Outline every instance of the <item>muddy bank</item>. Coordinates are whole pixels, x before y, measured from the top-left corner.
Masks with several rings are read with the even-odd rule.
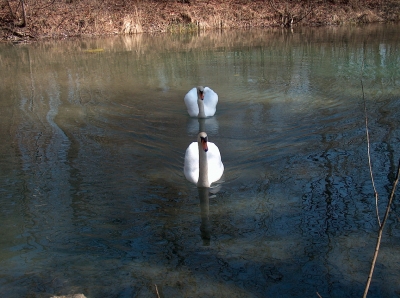
[[[369,23],[376,22],[391,22],[400,20],[400,2],[393,0],[364,1],[358,0],[293,1],[287,0],[259,0],[255,1],[245,0],[228,1],[208,0],[145,1],[111,0],[102,1],[88,0],[67,0],[59,1],[37,0],[0,0],[0,23],[1,29],[0,38],[7,41],[36,40],[47,38],[63,38],[75,36],[95,36],[117,34],[151,33],[162,32],[181,32],[199,30],[234,28],[310,26],[322,26]]]

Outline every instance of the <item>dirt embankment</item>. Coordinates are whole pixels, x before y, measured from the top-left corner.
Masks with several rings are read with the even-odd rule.
[[[391,22],[400,20],[400,1],[394,0],[242,0],[166,0],[160,1],[130,0],[0,0],[0,39],[17,42],[22,41],[36,40],[44,38],[63,38],[73,36],[84,36],[165,32],[178,32],[213,29],[265,27],[319,26],[381,22]]]

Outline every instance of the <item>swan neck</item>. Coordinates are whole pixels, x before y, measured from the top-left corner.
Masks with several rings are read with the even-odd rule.
[[[199,143],[199,169],[199,177],[197,185],[199,187],[209,187],[210,185],[208,178],[208,169],[207,154],[203,149],[201,143]]]
[[[206,118],[205,112],[204,109],[204,101],[199,98],[198,97],[198,102],[199,112],[198,117],[202,118]]]

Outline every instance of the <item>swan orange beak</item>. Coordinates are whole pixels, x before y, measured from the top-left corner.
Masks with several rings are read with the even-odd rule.
[[[207,137],[205,138],[201,138],[201,142],[203,150],[206,152],[208,151],[207,138]]]

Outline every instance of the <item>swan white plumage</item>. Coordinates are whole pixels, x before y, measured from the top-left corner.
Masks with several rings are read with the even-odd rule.
[[[198,87],[193,88],[185,95],[184,99],[189,115],[192,117],[204,118],[214,116],[216,111],[216,107],[218,102],[218,95],[211,88],[207,87],[198,86]]]
[[[197,142],[192,142],[186,150],[184,164],[184,174],[186,179],[200,187],[210,187],[211,183],[219,180],[224,172],[224,166],[222,162],[220,152],[217,146],[213,143],[208,141],[207,134],[204,132],[200,132],[197,138]]]

